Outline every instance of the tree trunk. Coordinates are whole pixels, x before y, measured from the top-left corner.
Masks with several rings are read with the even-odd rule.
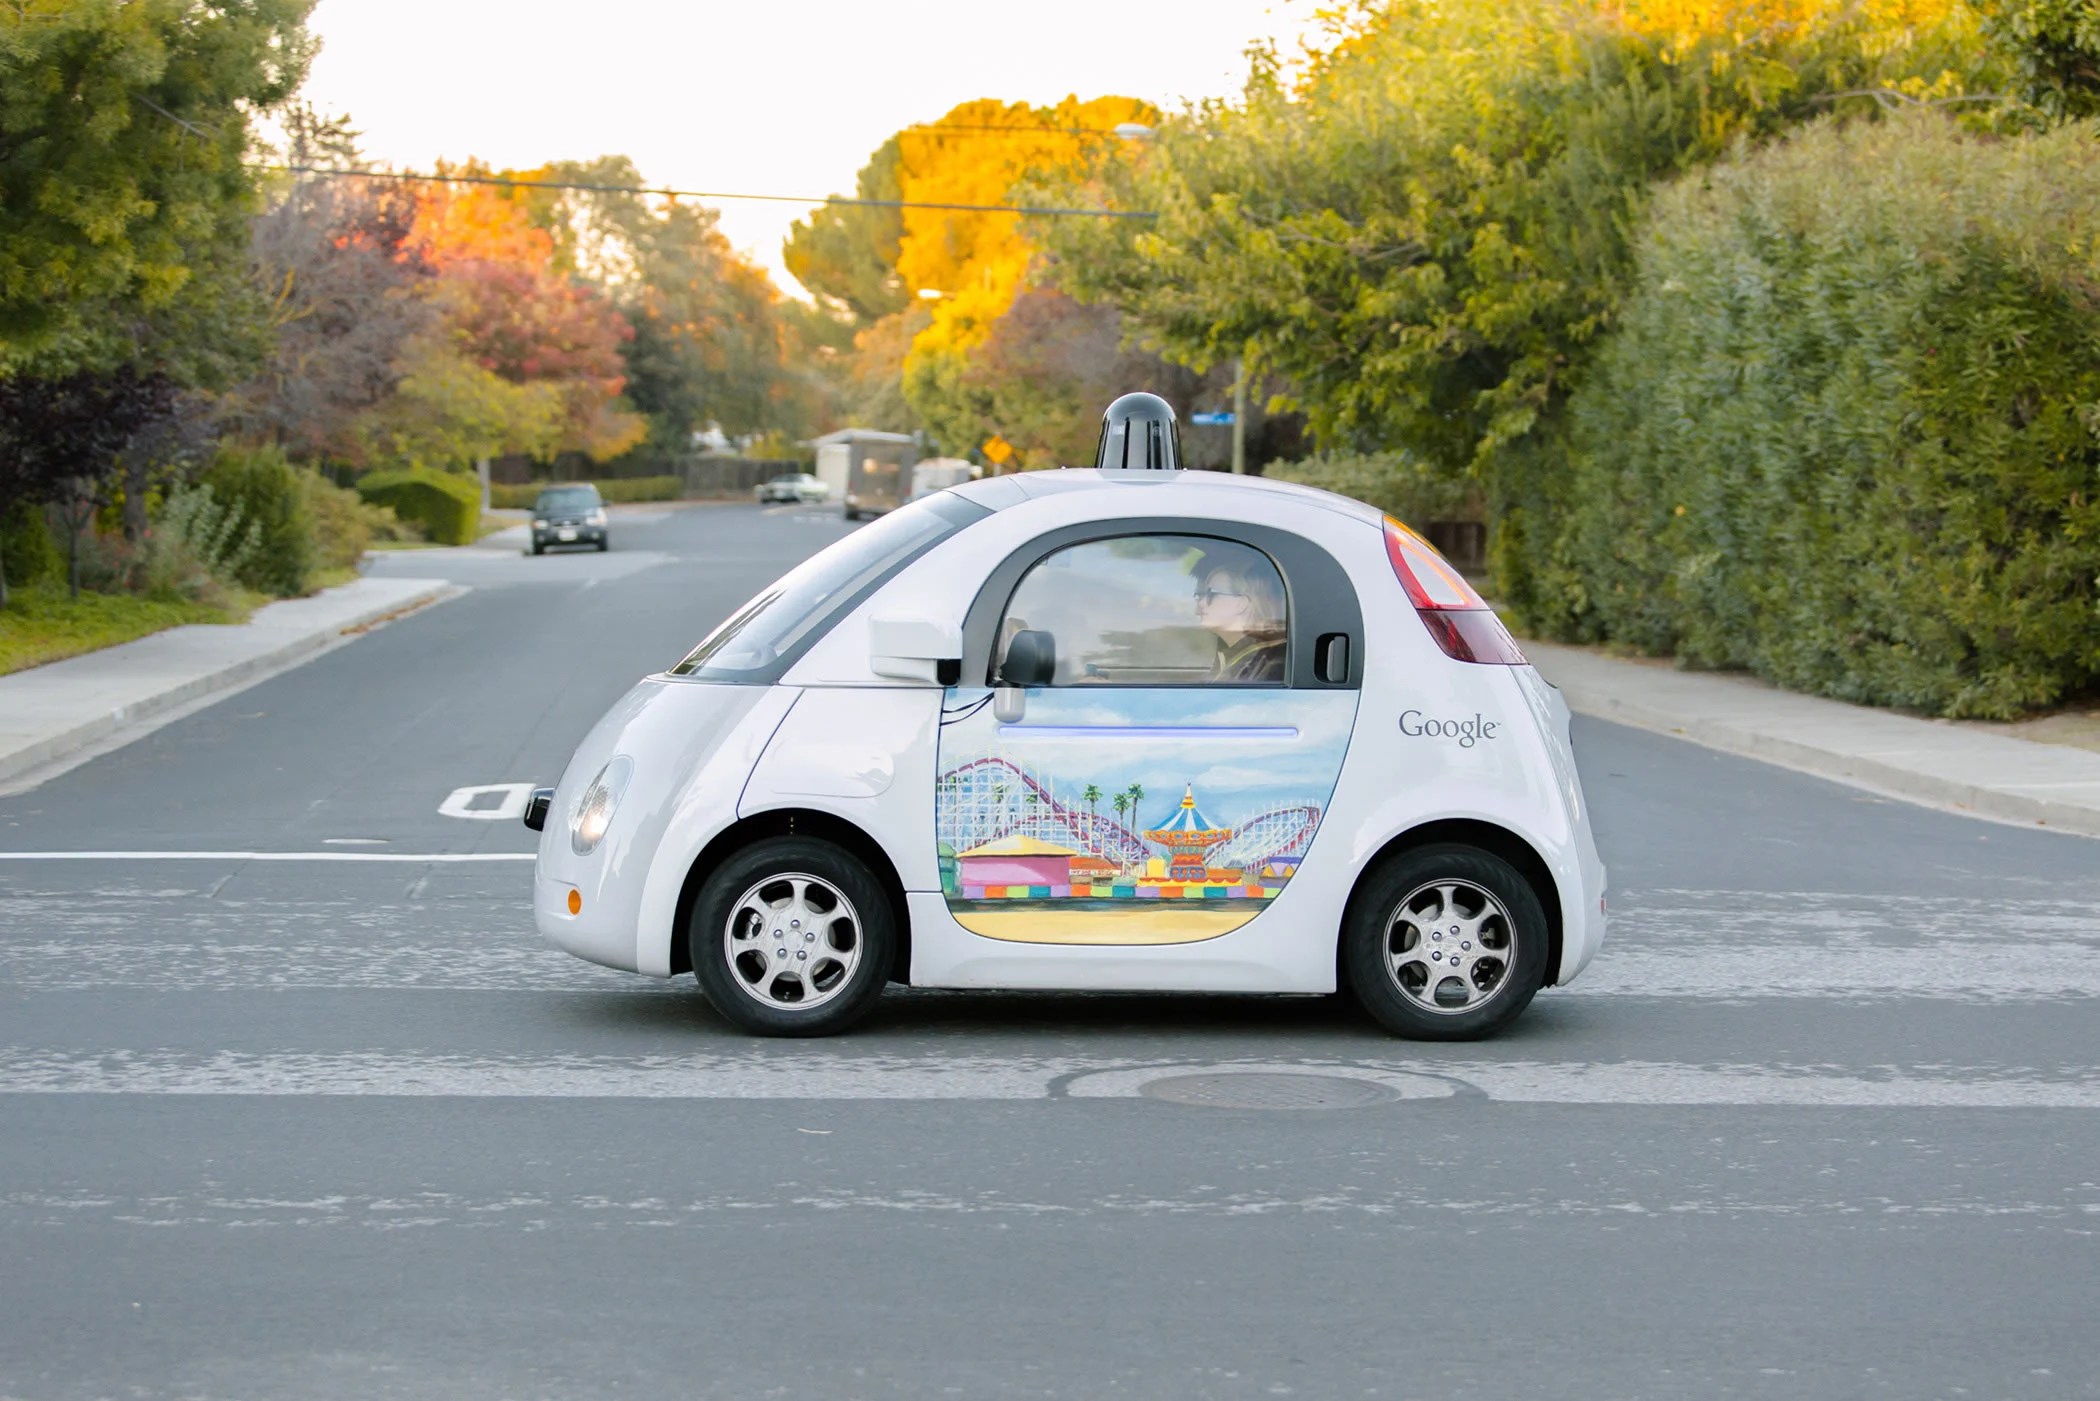
[[[481,492],[481,509],[485,512],[489,510],[491,505],[491,460],[485,456],[477,459],[476,470]]]
[[[80,590],[79,577],[79,549],[81,526],[73,524],[70,515],[67,522],[71,527],[69,534],[69,597],[77,601]]]
[[[126,454],[123,470],[122,530],[125,540],[135,546],[142,540],[147,526],[146,499],[148,494],[150,470],[149,454],[135,450]]]
[[[8,591],[6,579],[4,553],[0,553],[0,609],[6,608],[8,601]],[[0,529],[0,546],[4,546],[4,529]],[[0,514],[0,525],[4,525],[5,516]]]

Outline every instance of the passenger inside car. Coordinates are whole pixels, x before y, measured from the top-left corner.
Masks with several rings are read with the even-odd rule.
[[[1218,636],[1218,649],[1213,671],[1214,680],[1238,684],[1281,683],[1284,679],[1285,639],[1282,585],[1272,565],[1234,558],[1206,559],[1197,572],[1196,615],[1200,624]]]

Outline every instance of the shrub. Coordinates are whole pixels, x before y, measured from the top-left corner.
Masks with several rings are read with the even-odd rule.
[[[596,483],[603,498],[610,503],[654,502],[681,499],[683,480],[675,475],[653,477],[605,480]]]
[[[594,483],[605,501],[613,503],[677,500],[682,496],[682,479],[676,475],[638,478],[597,479]],[[504,509],[530,509],[547,483],[510,484],[491,486],[491,506]]]
[[[218,501],[210,485],[173,490],[163,503],[157,520],[149,527],[137,565],[135,587],[148,597],[226,607],[235,602],[227,585],[241,577],[263,545],[260,525]]]
[[[1272,462],[1262,469],[1265,476],[1324,489],[1365,502],[1419,529],[1431,521],[1480,520],[1482,509],[1478,488],[1470,482],[1438,473],[1427,464],[1403,453],[1322,455],[1295,462]]]
[[[306,593],[316,561],[315,521],[310,511],[302,472],[275,446],[248,447],[223,444],[203,478],[218,502],[257,530],[257,546],[235,572],[235,582],[260,592],[287,597]]]
[[[300,474],[307,510],[314,523],[317,561],[324,568],[342,569],[356,566],[374,539],[400,538],[400,523],[391,510],[365,502],[355,490],[338,486],[317,472],[309,471]]]
[[[0,519],[0,570],[9,587],[25,586],[44,578],[57,577],[62,571],[63,562],[51,538],[43,509],[38,505],[17,502]]]
[[[415,468],[371,472],[358,480],[357,492],[366,502],[391,509],[397,517],[420,527],[428,539],[441,544],[470,544],[478,537],[480,514],[480,486],[475,480],[455,474]]]
[[[2051,704],[2100,683],[2100,290],[2092,279],[2090,230],[2100,226],[2100,145],[2086,126],[2008,142],[1975,139],[1936,115],[1878,124],[1828,125],[1685,182],[1660,196],[1640,257],[1639,285],[1621,325],[1572,403],[1576,449],[1543,550],[1547,577],[1527,620],[1567,637],[1621,640],[1702,666],[1747,667],[1784,685],[1852,700],[1996,718]]]

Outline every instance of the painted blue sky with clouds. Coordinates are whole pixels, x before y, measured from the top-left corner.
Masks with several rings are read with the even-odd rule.
[[[1004,741],[989,705],[941,730],[939,766],[942,773],[981,757],[1002,757],[1028,770],[1071,805],[1084,808],[1079,796],[1090,782],[1102,788],[1101,812],[1112,815],[1110,799],[1136,781],[1146,792],[1134,826],[1153,828],[1176,812],[1185,786],[1193,783],[1199,808],[1216,825],[1235,826],[1272,809],[1303,804],[1328,805],[1347,747],[1359,699],[1354,691],[1252,690],[1222,702],[1217,690],[1205,688],[1074,688],[1031,691],[1021,734],[1029,727],[1292,727],[1296,738],[1127,735],[1064,738],[1032,737]],[[979,688],[951,692],[950,709],[963,706],[986,692]]]

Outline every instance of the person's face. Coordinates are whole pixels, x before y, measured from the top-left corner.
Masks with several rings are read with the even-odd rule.
[[[1252,601],[1229,573],[1221,570],[1208,573],[1199,586],[1196,596],[1197,619],[1201,625],[1228,637],[1240,635],[1248,631],[1252,613]]]

